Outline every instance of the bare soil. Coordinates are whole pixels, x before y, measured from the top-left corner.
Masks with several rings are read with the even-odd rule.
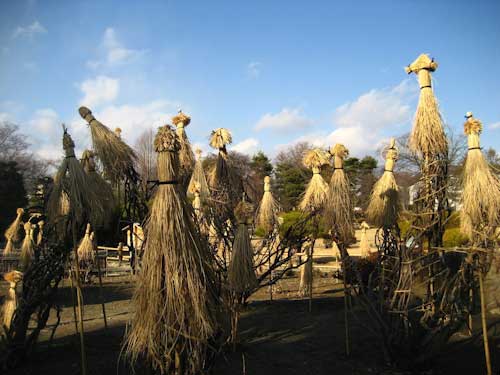
[[[228,348],[220,354],[211,373],[215,375],[227,375],[328,374],[434,374],[438,375],[485,374],[484,360],[481,340],[444,354],[438,361],[429,365],[430,370],[409,372],[397,371],[384,364],[380,346],[364,327],[366,318],[360,311],[350,318],[351,354],[347,357],[345,347],[344,303],[340,284],[331,277],[316,277],[311,312],[308,311],[308,299],[297,299],[298,278],[292,277],[282,280],[273,295],[273,301],[269,301],[269,290],[265,287],[255,294],[241,316],[238,345],[234,348]],[[123,362],[119,364],[121,343],[132,308],[129,302],[133,291],[133,278],[127,277],[106,277],[104,287],[104,296],[109,328],[104,330],[98,285],[86,285],[84,290],[85,308],[85,342],[88,364],[88,374],[128,374],[132,372]],[[55,321],[55,314],[49,320],[50,325],[43,332],[37,351],[19,368],[9,373],[14,374],[39,375],[80,374],[79,338],[75,331],[70,285],[66,280],[60,291],[61,322],[57,329],[53,340],[49,341],[51,326]],[[491,349],[495,374],[500,373],[500,350],[496,341],[492,340]],[[6,292],[4,284],[0,296]],[[474,324],[479,330],[479,323]]]

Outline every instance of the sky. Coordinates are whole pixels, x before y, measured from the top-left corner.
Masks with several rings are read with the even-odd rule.
[[[79,105],[87,105],[99,120],[111,128],[120,127],[124,139],[131,144],[147,129],[170,123],[171,118],[180,108],[193,118],[186,131],[192,143],[208,153],[208,138],[212,129],[226,127],[234,133],[232,149],[251,155],[260,149],[272,157],[288,146],[303,140],[323,147],[343,142],[355,157],[374,153],[388,138],[409,132],[418,100],[418,85],[415,75],[407,75],[403,69],[422,53],[427,53],[440,64],[433,76],[433,85],[444,120],[452,131],[461,135],[465,112],[471,111],[484,123],[482,146],[500,149],[500,1],[408,1],[179,1],[92,1],[18,0],[0,2],[0,120],[16,123],[29,138],[33,151],[41,157],[55,159],[62,155],[61,122],[68,126],[79,150],[90,147],[90,132],[78,113]]]

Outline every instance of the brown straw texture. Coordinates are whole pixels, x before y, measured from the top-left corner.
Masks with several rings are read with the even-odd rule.
[[[213,335],[217,328],[215,313],[217,305],[214,289],[214,277],[208,250],[200,238],[192,220],[193,215],[191,205],[187,202],[185,194],[177,183],[179,166],[178,153],[180,146],[174,131],[168,126],[160,127],[154,142],[155,149],[158,154],[158,176],[160,183],[156,191],[145,227],[146,239],[144,245],[144,255],[136,289],[132,301],[135,307],[135,312],[126,338],[125,349],[133,364],[140,358],[144,359],[155,369],[161,373],[173,373],[177,362],[182,369],[182,375],[197,374],[201,372],[208,349],[208,341]]]
[[[258,284],[254,269],[254,260],[253,262],[254,253],[250,238],[248,231],[248,224],[250,224],[253,216],[253,205],[243,201],[238,204],[235,210],[235,215],[238,221],[238,228],[235,237],[232,250],[231,259],[228,268],[228,281],[230,289],[235,292],[241,294],[251,292]]]
[[[341,144],[337,144],[330,149],[331,154],[334,158],[334,171],[331,178],[328,191],[328,195],[325,206],[325,212],[324,216],[327,224],[338,238],[338,240],[344,243],[350,243],[354,236],[352,209],[349,180],[343,169],[343,164],[344,160],[349,154],[347,148]]]
[[[303,164],[308,168],[312,169],[313,175],[305,190],[300,203],[299,204],[299,209],[303,211],[314,211],[322,208],[327,198],[328,185],[324,180],[320,173],[322,166],[329,164],[330,155],[326,151],[319,149],[314,149],[309,151],[304,155]]]
[[[85,107],[80,107],[79,112],[82,118],[89,124],[93,146],[95,152],[102,164],[105,174],[111,181],[116,182],[128,174],[134,169],[134,165],[136,158],[136,154],[116,133],[112,131],[100,122],[96,120],[91,111]]]
[[[278,214],[279,208],[278,204],[274,198],[271,189],[271,180],[269,176],[264,177],[264,191],[263,196],[260,202],[256,212],[256,227],[261,228],[268,234],[273,231],[278,222]]]
[[[437,63],[431,59],[425,54],[421,54],[415,61],[406,68],[408,74],[413,73],[417,74],[420,87],[420,95],[408,146],[413,152],[425,155],[446,155],[448,147],[447,139],[444,130],[441,115],[439,111],[438,104],[432,89],[430,72],[437,70]]]
[[[361,228],[360,250],[360,257],[363,258],[368,258],[371,254],[371,247],[370,247],[366,231],[370,228],[368,224],[367,223],[363,221],[360,226]]]
[[[191,120],[189,116],[185,114],[181,111],[177,115],[172,118],[172,122],[176,128],[176,133],[178,137],[180,146],[179,155],[180,170],[179,172],[183,185],[188,186],[189,181],[192,173],[195,160],[193,152],[185,131],[185,127],[188,126]]]
[[[18,208],[16,212],[16,217],[15,219],[7,229],[4,235],[7,240],[11,239],[10,240],[15,243],[19,242],[21,237],[20,236],[20,228],[22,224],[22,216],[24,213],[24,209],[22,208]]]
[[[200,198],[203,202],[207,200],[210,196],[210,192],[202,164],[201,154],[202,150],[198,149],[196,151],[197,156],[196,160],[188,187],[187,192],[189,197],[194,197],[195,187],[197,183],[196,189],[198,190]]]
[[[78,256],[79,261],[89,265],[93,263],[95,258],[94,245],[91,236],[90,228],[91,230],[91,226],[88,222],[86,229],[85,235],[81,240],[77,250]]]
[[[397,224],[400,206],[399,197],[399,188],[396,182],[393,171],[394,165],[398,157],[398,151],[395,145],[395,141],[393,137],[385,155],[386,160],[383,174],[378,181],[374,184],[370,198],[370,201],[366,213],[367,218],[370,223],[378,227],[390,228]]]
[[[480,121],[471,117],[464,123],[464,131],[468,138],[468,151],[463,173],[462,208],[461,214],[462,230],[464,233],[471,237],[485,225],[494,228],[500,226],[500,182],[498,178],[492,171],[481,151],[479,136],[482,130],[482,126]]]
[[[20,262],[22,266],[22,269],[26,269],[29,265],[34,255],[34,247],[33,232],[33,228],[31,223],[28,222],[24,224],[25,236],[21,247]]]
[[[6,296],[2,307],[3,325],[8,330],[11,324],[14,317],[15,310],[17,309],[17,293],[16,288],[18,283],[22,280],[23,276],[22,272],[16,271],[11,271],[3,275],[5,280],[9,283],[9,289]]]

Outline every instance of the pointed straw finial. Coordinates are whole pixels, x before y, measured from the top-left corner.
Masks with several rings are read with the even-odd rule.
[[[190,116],[189,116],[182,112],[182,110],[179,110],[177,115],[173,116],[172,118],[172,122],[177,128],[181,128],[185,127],[189,125],[191,120]]]
[[[199,160],[201,159],[202,151],[200,148],[196,148],[195,152],[197,156],[198,161]]]
[[[231,132],[227,129],[223,128],[219,128],[217,129],[212,131],[210,138],[209,144],[212,148],[220,150],[225,150],[225,146],[232,143],[232,137]]]

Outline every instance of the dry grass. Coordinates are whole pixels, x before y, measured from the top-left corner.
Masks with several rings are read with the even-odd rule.
[[[195,162],[194,152],[193,154],[192,148],[188,139],[184,128],[185,124],[181,122],[177,122],[176,125],[177,127],[176,132],[179,139],[180,146],[179,155],[179,161],[180,165],[179,176],[185,186],[187,187],[189,183]]]
[[[369,227],[367,223],[363,222],[361,225],[362,233],[361,232],[360,247],[360,255],[362,258],[366,258],[370,257],[371,253],[371,247],[370,247],[366,231]]]
[[[23,274],[18,271],[12,271],[5,274],[4,279],[9,282],[10,286],[4,301],[2,308],[3,324],[7,331],[10,327],[15,311],[17,307],[17,297],[16,288],[18,283],[22,280]]]
[[[277,223],[279,207],[277,203],[272,194],[270,187],[270,177],[266,176],[264,179],[264,191],[263,196],[258,206],[256,213],[256,227],[261,228],[267,233],[271,232]]]
[[[24,270],[29,266],[34,255],[34,247],[33,232],[33,228],[31,223],[28,222],[24,224],[25,236],[21,247],[20,262]]]
[[[194,165],[193,171],[187,190],[188,196],[195,196],[195,187],[199,191],[200,199],[205,202],[210,196],[210,192],[202,164],[201,155],[201,150],[197,150],[197,156],[198,156]],[[199,186],[195,186],[196,183]]]
[[[328,192],[328,195],[325,206],[325,215],[324,215],[327,225],[333,229],[341,242],[348,243],[353,239],[354,233],[352,211],[352,206],[350,194],[350,186],[348,178],[343,169],[335,169],[330,181]]]
[[[470,237],[476,231],[485,225],[494,228],[500,225],[500,182],[498,178],[491,170],[479,147],[479,134],[482,128],[476,124],[470,118],[464,126],[465,131],[468,136],[469,149],[466,160],[463,173],[462,210],[462,231]]]
[[[4,249],[3,253],[4,257],[6,255],[12,254],[15,250],[16,251],[14,244],[12,240],[13,239],[8,238]]]
[[[134,169],[134,164],[136,156],[133,150],[125,143],[121,139],[117,134],[95,119],[90,110],[85,107],[80,107],[79,112],[82,118],[86,120],[90,128],[92,141],[94,150],[102,164],[105,174],[111,181],[115,182],[128,175],[130,171]]]
[[[94,245],[91,237],[90,230],[91,227],[90,224],[87,224],[86,231],[84,236],[81,240],[78,246],[77,251],[79,261],[80,261],[86,264],[92,264],[95,258]]]
[[[197,374],[201,372],[208,350],[208,342],[217,330],[217,321],[216,316],[217,304],[214,292],[214,278],[208,250],[205,244],[201,241],[192,221],[192,209],[179,185],[175,184],[160,184],[157,189],[145,227],[146,239],[144,245],[144,255],[133,300],[135,307],[135,313],[126,337],[125,346],[126,352],[133,364],[140,359],[145,359],[155,369],[162,373],[173,373],[176,367],[179,374]],[[179,166],[178,155],[179,143],[170,126],[160,128],[155,139],[155,148],[158,153],[158,176],[160,181],[171,181],[177,179]]]
[[[314,211],[322,208],[327,197],[328,185],[324,180],[320,173],[321,167],[325,165],[329,164],[330,156],[326,151],[319,149],[314,149],[305,153],[303,160],[303,165],[313,170],[313,175],[306,188],[298,207],[303,211]]]
[[[219,128],[217,129],[212,131],[209,141],[209,144],[212,148],[219,149],[225,148],[226,145],[232,143],[232,136],[229,130],[224,128]]]
[[[228,274],[227,274],[229,286],[232,291],[241,294],[250,292],[258,286],[257,278],[254,269],[254,263],[253,259],[254,253],[250,238],[248,231],[248,227],[244,222],[240,222],[235,236],[231,256],[231,260],[228,267]]]
[[[4,235],[7,240],[11,240],[16,243],[20,241],[20,227],[22,223],[22,216],[24,213],[24,209],[22,208],[18,208],[16,212],[16,217],[14,221],[12,223],[6,230]]]
[[[380,227],[384,227],[389,228],[394,226],[397,222],[399,214],[399,209],[400,205],[399,198],[399,188],[396,182],[393,172],[385,171],[381,177],[374,185],[371,194],[369,204],[366,211],[367,220],[373,225]]]

